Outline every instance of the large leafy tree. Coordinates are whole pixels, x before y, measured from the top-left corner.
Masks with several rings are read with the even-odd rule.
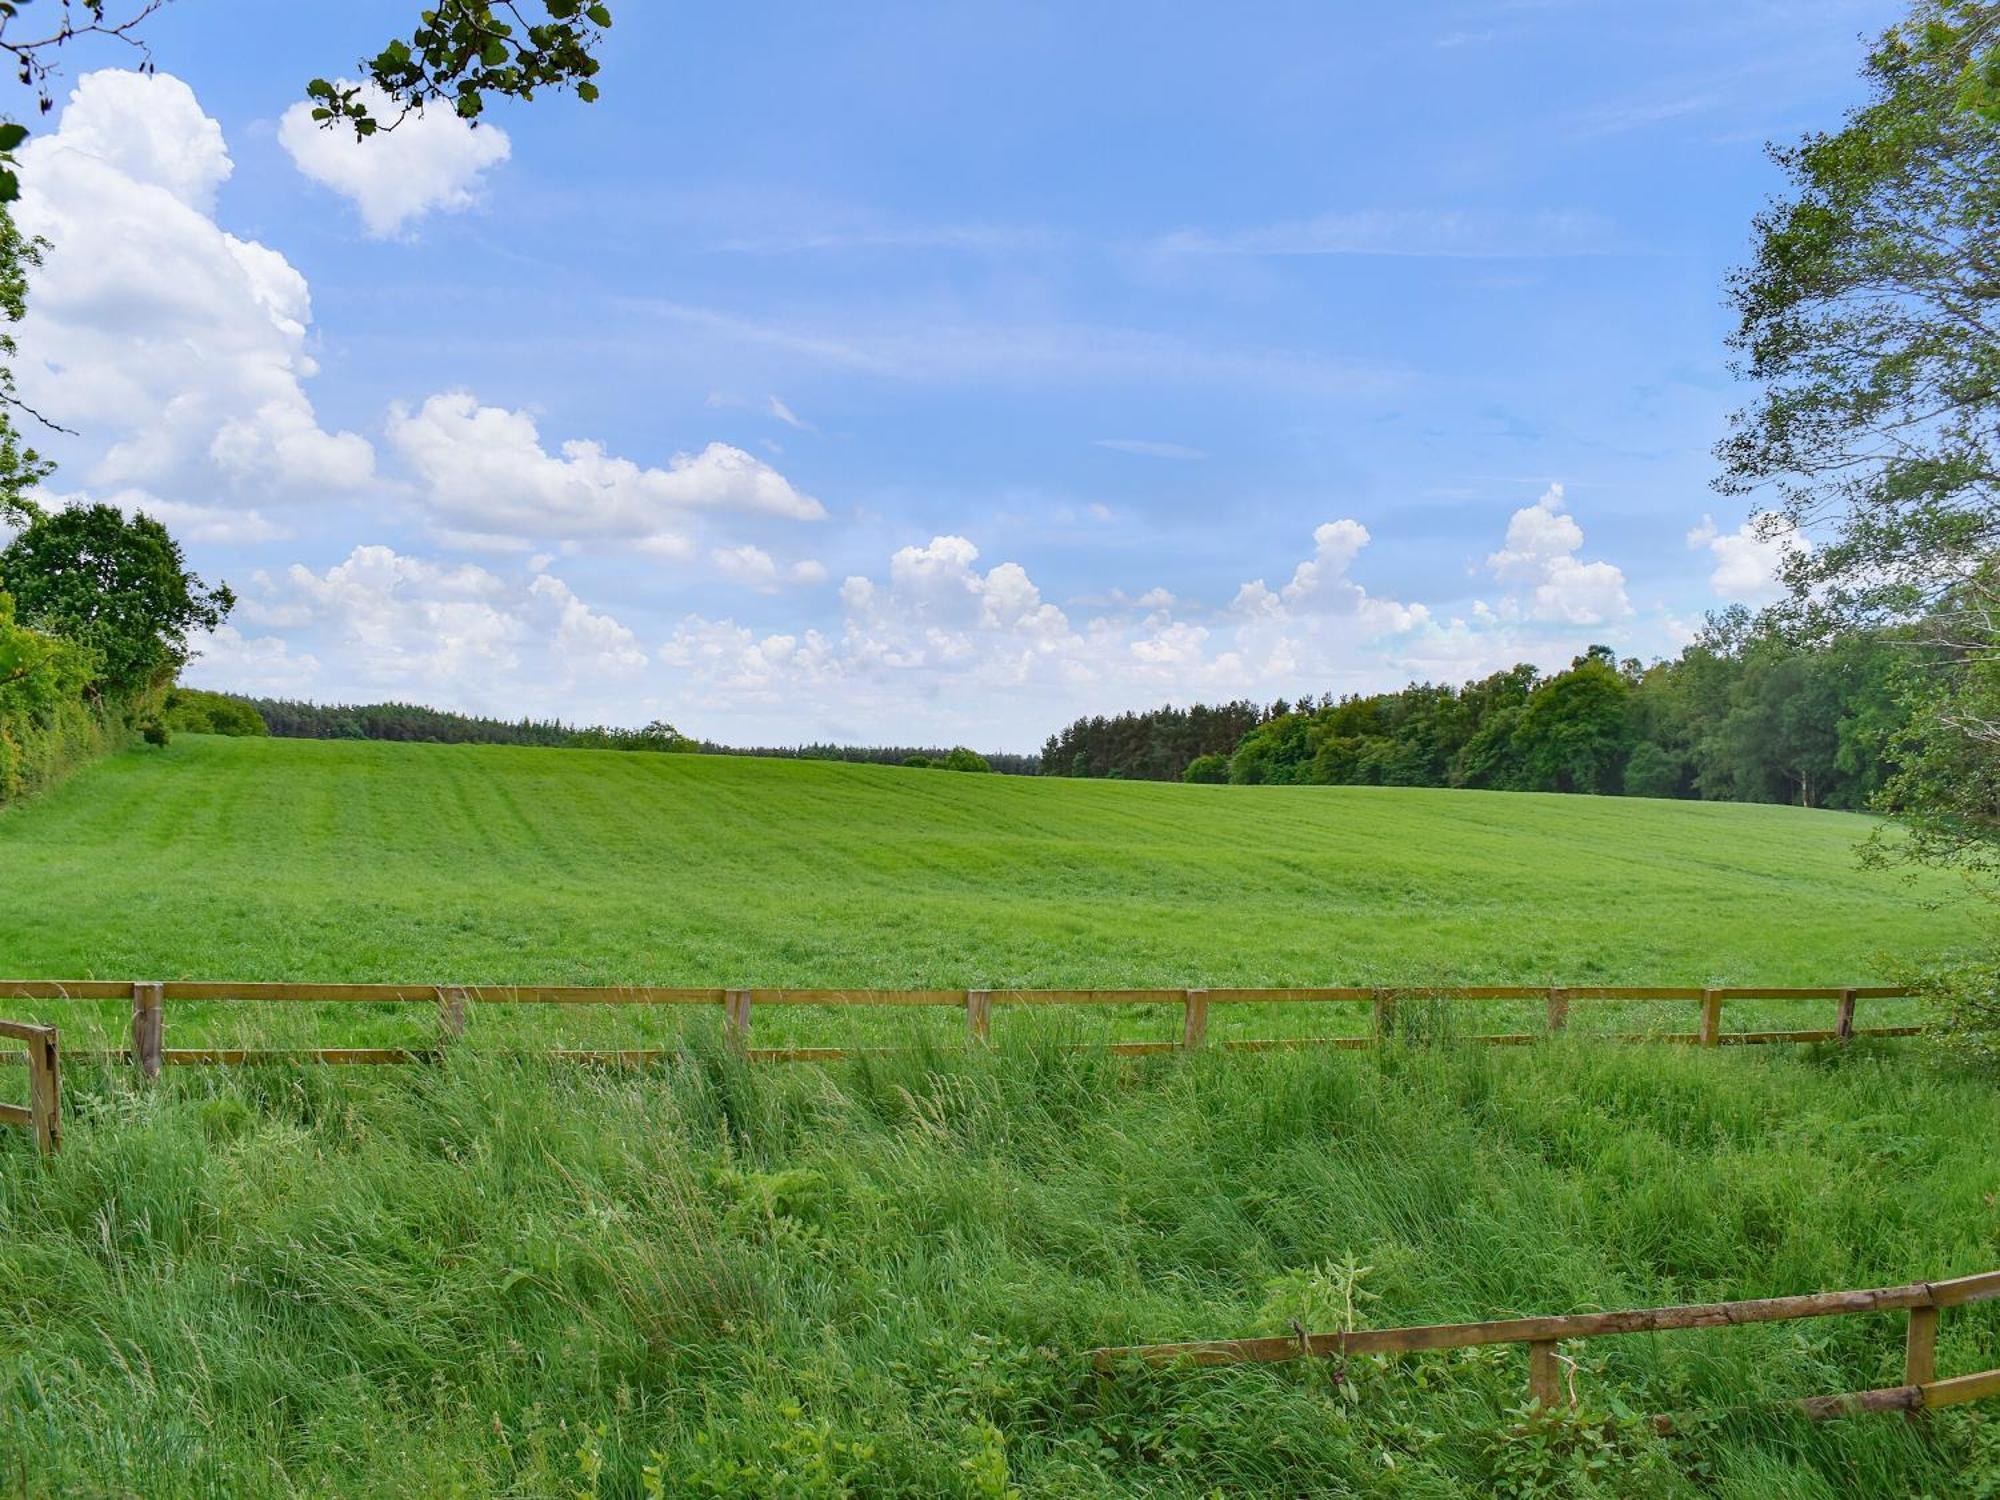
[[[188,634],[220,626],[236,601],[227,586],[209,587],[187,569],[179,546],[160,523],[143,515],[128,518],[113,506],[95,503],[36,516],[0,554],[0,589],[14,595],[20,619],[27,625],[76,642],[92,650],[97,662],[95,685],[103,692],[127,697],[166,685],[188,659]]]
[[[1909,19],[1885,35],[1866,60],[1870,97],[1837,129],[1773,150],[1790,190],[1756,220],[1756,258],[1731,281],[1740,368],[1760,389],[1719,448],[1725,491],[1768,497],[1767,527],[1809,533],[1816,545],[1791,553],[1786,623],[1808,637],[1860,625],[1912,624],[1925,675],[1905,763],[1946,768],[2000,757],[2000,712],[1992,668],[2000,643],[2000,247],[2000,5],[1990,0],[1918,0]],[[1991,779],[1938,773],[1897,777],[1883,799],[1922,835],[1900,847],[1917,857],[1993,869],[2000,816]]]
[[[1547,680],[1530,696],[1512,736],[1530,787],[1567,792],[1617,793],[1632,743],[1628,706],[1631,685],[1619,671],[1608,648],[1594,645],[1566,671]]]

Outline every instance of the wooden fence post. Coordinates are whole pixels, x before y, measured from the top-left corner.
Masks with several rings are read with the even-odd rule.
[[[730,1049],[740,1055],[747,1055],[751,1024],[752,991],[748,989],[732,989],[726,992],[725,1009],[725,1040]]]
[[[59,1048],[57,1028],[47,1027],[42,1035],[29,1042],[28,1052],[31,1128],[42,1153],[53,1154],[60,1148],[61,1138]]]
[[[1913,1307],[1909,1310],[1906,1340],[1905,1385],[1927,1385],[1936,1379],[1935,1348],[1938,1311],[1935,1307]]]
[[[156,1079],[161,1072],[163,1045],[163,982],[141,982],[132,984],[133,1002],[131,1025],[131,1048],[133,1061],[145,1079]]]
[[[1721,1014],[1722,1002],[1718,989],[1704,988],[1702,996],[1702,1009],[1699,1038],[1700,1046],[1718,1046],[1721,1033]]]
[[[1529,1343],[1529,1398],[1546,1410],[1554,1411],[1560,1401],[1560,1383],[1556,1342],[1552,1340],[1537,1340]]]
[[[1205,1044],[1208,1014],[1208,993],[1206,989],[1189,989],[1184,992],[1184,1025],[1181,1045],[1185,1049],[1197,1049]]]
[[[1565,1029],[1568,1017],[1569,1000],[1567,991],[1560,987],[1551,985],[1548,990],[1547,1001],[1547,1030],[1552,1033]]]
[[[1396,1001],[1393,991],[1378,987],[1373,990],[1373,1014],[1375,1038],[1378,1044],[1387,1040],[1394,1027],[1396,1014]]]
[[[1844,988],[1841,993],[1836,1017],[1836,1034],[1838,1039],[1843,1042],[1851,1041],[1854,1025],[1856,995],[1854,988]]]
[[[966,1010],[969,1039],[974,1042],[984,1043],[990,1041],[991,992],[984,990],[968,990],[966,996]]]
[[[438,991],[440,1032],[446,1041],[454,1040],[463,1036],[466,1028],[468,993],[463,987],[440,987]]]

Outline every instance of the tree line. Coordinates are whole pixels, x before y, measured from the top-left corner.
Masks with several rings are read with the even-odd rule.
[[[740,747],[687,736],[660,719],[637,729],[602,725],[577,726],[555,718],[506,719],[458,713],[406,702],[350,704],[177,691],[177,700],[189,706],[169,718],[174,727],[203,732],[271,735],[277,737],[519,745],[552,748],[585,748],[806,759],[1034,774],[1035,757],[1001,752],[981,755],[963,747],[863,746],[816,742],[796,745]],[[249,717],[234,719],[218,711],[209,699],[239,705]]]
[[[1910,725],[1912,689],[1924,679],[1930,657],[1906,633],[1854,632],[1822,644],[1798,646],[1737,609],[1712,618],[1703,634],[1674,658],[1645,664],[1592,645],[1565,670],[1547,675],[1527,663],[1460,685],[1418,682],[1389,693],[1283,700],[1262,708],[1244,702],[1079,720],[1048,741],[1043,763],[1047,773],[1244,784],[1335,784],[1488,788],[1783,803],[1859,810],[1871,806],[1898,768],[1898,743]]]

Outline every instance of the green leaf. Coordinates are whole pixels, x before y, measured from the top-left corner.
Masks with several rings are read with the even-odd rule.
[[[27,127],[14,123],[0,124],[0,152],[13,152],[26,140],[28,133]]]
[[[601,28],[609,28],[612,24],[611,16],[607,6],[601,3],[594,3],[589,6],[585,13],[594,24]]]
[[[599,97],[600,91],[596,85],[587,81],[576,84],[576,93],[578,98],[587,103],[596,101]]]
[[[18,198],[19,192],[18,176],[11,170],[0,168],[0,203],[12,202]]]
[[[488,41],[481,53],[481,61],[490,68],[500,66],[508,60],[509,52],[505,42],[496,38]]]

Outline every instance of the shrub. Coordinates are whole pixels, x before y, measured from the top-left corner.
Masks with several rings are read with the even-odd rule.
[[[987,760],[982,756],[962,746],[952,748],[941,763],[945,769],[968,772],[989,772],[991,768]]]
[[[94,654],[71,642],[15,624],[14,599],[0,591],[0,803],[25,795],[55,780],[74,765],[105,749],[118,725],[84,697],[84,690],[98,669]]]
[[[267,723],[254,705],[245,700],[218,693],[188,688],[175,688],[167,694],[161,720],[168,729],[189,733],[202,733],[238,737],[261,737],[269,734]]]
[[[931,757],[919,754],[906,756],[902,762],[903,766],[910,768],[926,769],[935,767],[937,763]]]
[[[1219,753],[1208,753],[1195,758],[1184,770],[1182,778],[1185,783],[1222,784],[1229,781],[1229,758]]]
[[[2000,958],[1990,957],[1932,971],[1922,982],[1928,1036],[1943,1056],[2000,1077]]]

